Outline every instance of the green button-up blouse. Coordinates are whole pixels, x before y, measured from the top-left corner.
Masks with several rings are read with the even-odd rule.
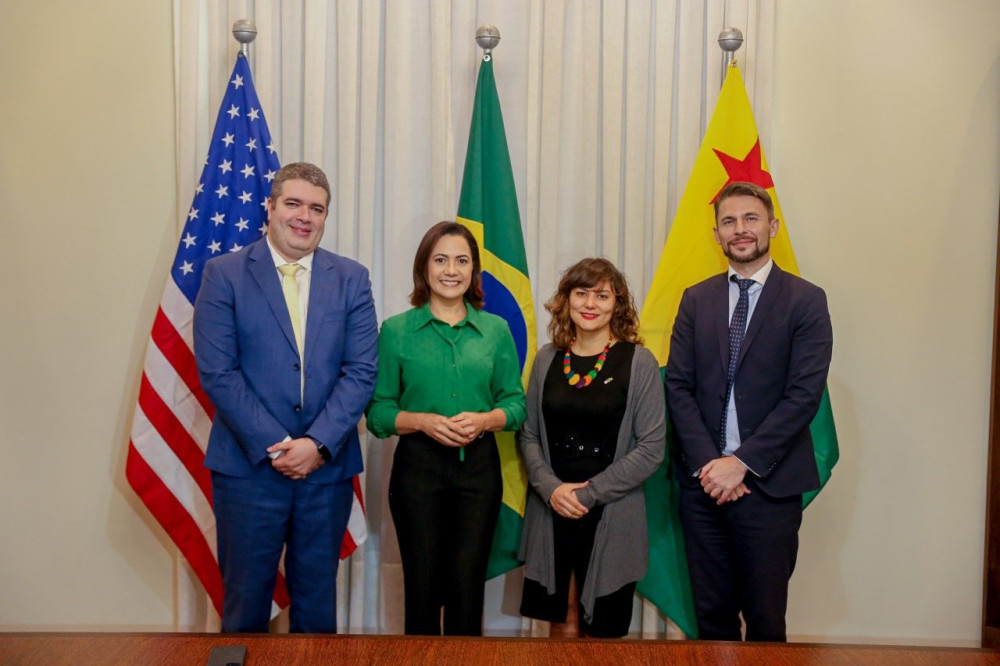
[[[431,314],[429,303],[387,319],[383,324],[378,339],[378,375],[374,394],[367,411],[367,428],[381,439],[396,434],[395,421],[400,411],[433,413],[449,417],[464,411],[487,412],[500,407],[506,414],[505,430],[518,430],[525,417],[525,403],[519,362],[513,339],[505,321],[499,317],[467,305],[467,317],[452,327]]]

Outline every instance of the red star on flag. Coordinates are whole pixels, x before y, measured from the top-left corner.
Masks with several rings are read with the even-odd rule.
[[[759,136],[754,145],[742,160],[724,153],[716,149],[712,149],[727,172],[728,179],[710,203],[714,203],[722,189],[734,182],[750,182],[766,189],[773,188],[774,184],[770,173],[764,170],[762,163]]]

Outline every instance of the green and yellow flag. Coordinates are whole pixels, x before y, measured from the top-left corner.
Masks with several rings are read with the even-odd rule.
[[[787,232],[787,226],[761,146],[752,110],[739,69],[734,62],[728,72],[671,228],[641,315],[641,334],[663,369],[669,356],[670,336],[683,291],[688,287],[727,269],[727,261],[711,232],[715,224],[713,202],[720,191],[731,181],[751,182],[767,189],[774,203],[775,215],[781,222],[777,237],[771,240],[771,256],[782,269],[798,276],[799,272]],[[652,602],[690,637],[697,637],[697,632],[678,510],[678,489],[669,470],[669,452],[663,471],[654,475],[645,485],[650,536],[650,571],[638,586],[638,591]],[[824,392],[819,411],[810,426],[821,484],[825,485],[840,454],[828,393]],[[818,494],[818,490],[804,496],[804,507]],[[668,438],[668,450],[674,447],[670,434]]]
[[[506,319],[512,333],[521,366],[525,389],[537,346],[535,316],[516,194],[500,105],[493,73],[491,55],[485,55],[480,67],[457,217],[459,222],[471,230],[480,247],[486,310]],[[491,551],[487,574],[488,579],[503,574],[521,564],[517,557],[526,502],[527,480],[523,464],[517,451],[514,433],[497,433],[503,476],[503,503]]]

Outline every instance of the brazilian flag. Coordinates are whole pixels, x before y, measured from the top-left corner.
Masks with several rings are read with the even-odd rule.
[[[537,344],[535,315],[516,194],[502,116],[493,71],[491,55],[485,54],[480,67],[457,217],[459,222],[471,230],[480,247],[486,310],[505,319],[513,336],[522,370],[522,381],[526,387]],[[517,450],[514,432],[497,433],[503,479],[503,503],[492,546],[487,576],[491,578],[503,574],[520,565],[517,556],[526,502],[527,480],[523,464]]]

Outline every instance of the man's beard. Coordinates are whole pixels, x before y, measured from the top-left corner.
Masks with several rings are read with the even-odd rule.
[[[742,256],[732,253],[728,244],[723,246],[724,255],[733,263],[742,264],[748,264],[754,262],[768,254],[769,250],[769,238],[765,238],[762,246],[759,241],[755,242],[753,249],[750,253]]]

